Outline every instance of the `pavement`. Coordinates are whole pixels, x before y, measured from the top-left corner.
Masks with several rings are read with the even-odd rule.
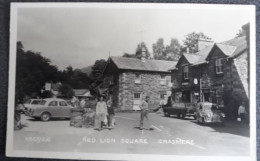
[[[137,154],[154,154],[177,155],[194,155],[198,156],[202,155],[215,156],[248,156],[250,153],[250,146],[249,129],[248,125],[235,122],[226,122],[224,127],[213,125],[201,125],[191,118],[181,119],[174,117],[165,117],[160,113],[153,113],[149,114],[154,130],[150,130],[146,129],[142,130],[138,129],[139,123],[140,115],[137,111],[136,113],[116,113],[116,126],[113,130],[105,129],[101,131],[97,131],[92,128],[77,128],[69,126],[69,119],[57,119],[44,122],[22,115],[22,123],[24,127],[20,130],[14,131],[14,149],[19,150],[42,151],[71,152],[108,153]]]

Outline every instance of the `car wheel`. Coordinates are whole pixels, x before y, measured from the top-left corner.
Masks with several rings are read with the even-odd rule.
[[[194,120],[196,120],[197,119],[196,115],[193,116]]]
[[[186,115],[187,114],[181,114],[181,118],[184,119]]]
[[[49,121],[51,117],[50,113],[46,112],[44,112],[41,116],[41,120],[44,121]]]
[[[220,125],[222,127],[226,126],[225,125],[225,122],[221,122]]]
[[[168,112],[164,111],[164,115],[165,117],[169,117],[169,116]]]
[[[203,117],[201,119],[201,124],[204,125],[205,123],[205,121]]]
[[[178,112],[177,117],[180,118],[181,116],[180,112],[179,114]]]

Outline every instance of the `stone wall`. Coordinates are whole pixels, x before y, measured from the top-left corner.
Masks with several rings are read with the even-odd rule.
[[[159,106],[160,104],[161,99],[160,98],[160,94],[164,92],[166,93],[170,91],[172,89],[169,85],[170,81],[171,83],[170,73],[165,74],[161,74],[167,76],[166,77],[166,82],[165,86],[160,84],[161,75],[160,73],[154,73],[134,72],[124,72],[119,75],[118,98],[118,108],[122,110],[133,110],[134,97],[134,93],[141,93],[141,96],[143,100],[146,96],[150,96],[150,106],[151,108],[155,108]],[[141,77],[141,82],[139,83],[135,83],[135,75],[140,73]],[[170,93],[168,93],[168,96],[170,96]]]

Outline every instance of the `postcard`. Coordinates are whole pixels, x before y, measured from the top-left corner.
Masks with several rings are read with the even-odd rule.
[[[10,40],[8,116],[6,152],[7,157],[46,158],[96,160],[224,160],[247,161],[256,160],[256,77],[255,6],[251,5],[184,4],[144,3],[11,3],[10,24]]]

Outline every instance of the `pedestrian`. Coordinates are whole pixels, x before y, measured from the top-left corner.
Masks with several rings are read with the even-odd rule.
[[[73,107],[77,107],[79,100],[74,96],[73,95],[71,102]]]
[[[245,122],[246,120],[246,116],[247,112],[245,106],[245,102],[241,102],[243,103],[239,106],[238,111],[238,121],[240,117],[241,121],[241,122]]]
[[[102,95],[97,103],[96,108],[96,117],[95,130],[102,130],[103,126],[102,128],[102,122],[105,122],[103,123],[107,122],[107,117],[108,113],[107,110],[107,105],[105,101],[104,102],[104,98]]]
[[[86,101],[83,97],[80,102],[80,107],[85,109]]]
[[[144,101],[142,101],[142,102],[139,107],[140,107],[141,111],[140,120],[140,125],[139,127],[141,130],[144,129],[143,127],[144,121],[144,119],[145,117],[149,125],[149,130],[154,130],[152,127],[151,123],[148,116],[149,110],[149,103],[150,97],[148,96],[147,95]]]
[[[112,98],[110,96],[107,102],[108,116],[108,127],[110,131],[112,128],[114,128],[115,120],[114,116],[115,114],[112,102]]]

